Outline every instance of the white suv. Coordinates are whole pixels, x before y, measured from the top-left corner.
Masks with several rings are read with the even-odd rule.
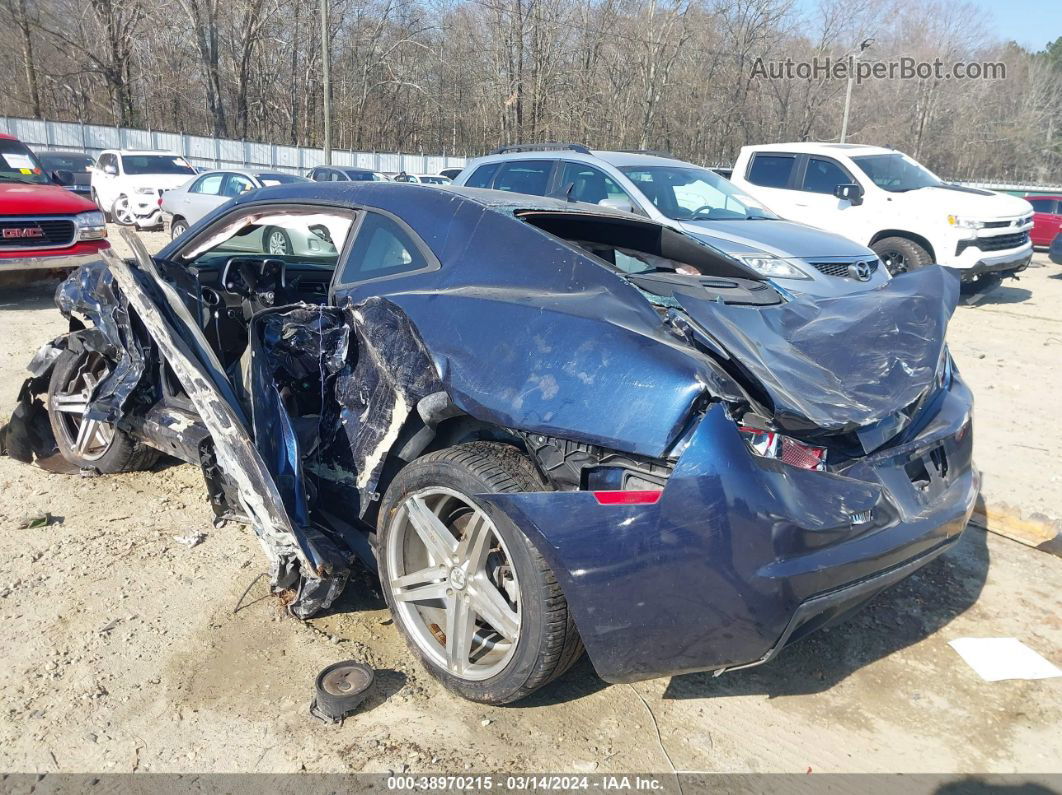
[[[109,150],[101,153],[91,171],[91,189],[93,201],[108,215],[108,219],[124,225],[135,225],[139,228],[151,228],[163,224],[160,206],[162,193],[187,183],[198,172],[181,156],[174,152]]]
[[[893,274],[935,262],[962,271],[962,281],[976,285],[992,284],[1027,267],[1033,254],[1029,234],[1032,224],[1032,206],[1018,197],[945,183],[907,155],[888,148],[862,145],[805,142],[742,147],[730,180],[786,218],[842,234],[873,249]]]

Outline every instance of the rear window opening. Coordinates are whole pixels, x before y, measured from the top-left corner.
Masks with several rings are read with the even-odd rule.
[[[632,219],[595,216],[571,212],[552,212],[526,211],[517,214],[522,220],[592,255],[627,274],[671,273],[696,277],[705,276],[760,281],[764,279],[756,272],[718,251],[668,227]]]

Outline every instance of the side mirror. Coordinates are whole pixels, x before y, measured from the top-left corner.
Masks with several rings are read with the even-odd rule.
[[[599,206],[631,213],[635,211],[633,205],[629,199],[610,199],[608,198],[600,200],[597,204]]]
[[[54,182],[60,185],[66,186],[74,184],[74,176],[72,171],[60,169],[53,171],[52,176]]]
[[[102,168],[103,173],[114,176],[118,174],[116,166],[111,164],[107,164]]]
[[[835,185],[834,192],[834,196],[839,199],[848,201],[853,207],[862,204],[864,192],[860,185],[853,183]]]

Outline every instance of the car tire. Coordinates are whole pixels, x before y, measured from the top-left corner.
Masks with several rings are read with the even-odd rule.
[[[83,413],[93,388],[110,370],[113,365],[100,354],[89,350],[77,352],[65,350],[59,356],[52,371],[47,395],[49,419],[59,452],[68,461],[82,469],[93,469],[103,474],[149,469],[157,460],[160,453],[111,424],[86,420]],[[81,433],[87,421],[95,423]]]
[[[123,194],[116,198],[111,208],[111,217],[115,223],[125,226],[133,226],[136,222],[135,216],[130,205],[129,198]]]
[[[453,692],[478,703],[501,704],[517,701],[565,673],[584,651],[558,580],[537,550],[509,518],[484,512],[471,495],[494,492],[541,491],[546,488],[531,461],[513,447],[497,443],[474,442],[431,453],[403,467],[387,489],[379,514],[378,563],[384,597],[407,644],[431,673]],[[412,524],[411,511],[448,536],[457,566],[440,565],[440,557],[429,550],[422,531]],[[446,630],[464,625],[470,651],[462,655],[459,642],[448,643]],[[463,537],[472,550],[462,559]],[[434,591],[421,591],[418,576]],[[465,573],[459,579],[453,571],[463,565]],[[461,637],[455,628],[450,637]],[[463,625],[460,617],[471,615]]]
[[[882,239],[871,245],[871,249],[876,253],[885,265],[890,274],[894,276],[903,272],[919,269],[933,262],[933,258],[924,247],[907,238],[895,236],[890,236]]]
[[[93,202],[103,214],[107,223],[113,223],[113,218],[109,210],[109,209],[103,207],[96,191],[92,188],[91,193],[91,198]]]
[[[285,230],[279,227],[269,226],[263,232],[263,248],[265,253],[272,255],[290,255],[294,253],[290,237]]]
[[[188,231],[189,225],[183,218],[173,218],[170,226],[171,240],[181,236]]]

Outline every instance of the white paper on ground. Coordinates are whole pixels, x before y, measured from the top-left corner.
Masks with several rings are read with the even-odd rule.
[[[974,671],[986,681],[996,681],[1014,679],[1032,680],[1062,676],[1062,670],[1033,650],[1015,638],[959,638],[948,642],[952,647]]]

